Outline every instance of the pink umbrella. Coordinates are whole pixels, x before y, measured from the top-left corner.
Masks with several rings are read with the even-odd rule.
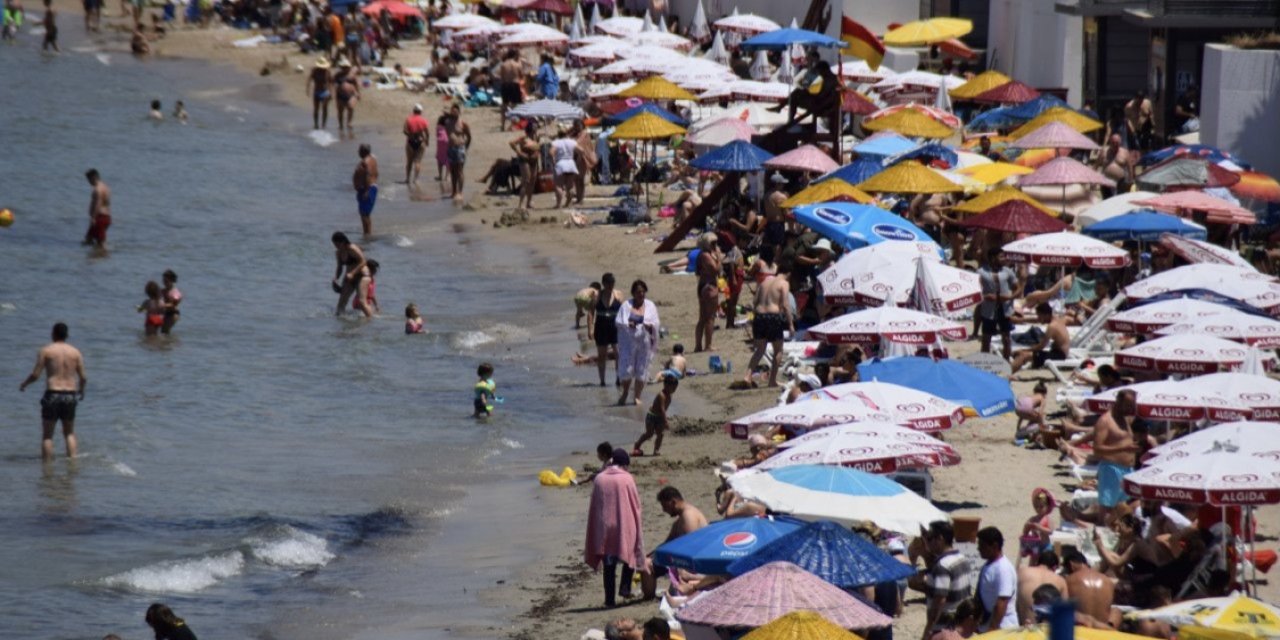
[[[1019,186],[1047,186],[1085,184],[1115,187],[1115,182],[1081,163],[1069,157],[1058,157],[1042,165],[1033,173],[1023,176],[1019,181]]]
[[[930,432],[948,429],[964,421],[963,409],[960,405],[928,393],[896,384],[874,381],[872,382],[848,383],[825,387],[801,396],[802,400],[828,398],[882,412],[888,412],[893,418],[885,421],[908,426],[921,431]]]
[[[1247,407],[1251,410],[1254,421],[1280,422],[1280,382],[1263,375],[1232,372],[1196,376],[1191,382],[1198,388],[1208,392],[1216,393],[1230,402]]]
[[[809,400],[768,408],[728,422],[724,427],[734,439],[746,439],[753,428],[762,427],[783,426],[798,434],[814,429],[839,424],[869,420],[893,422],[891,413],[864,403],[842,402],[835,399],[828,398]]]
[[[1196,320],[1204,317],[1236,312],[1234,308],[1210,302],[1193,299],[1174,299],[1145,304],[1116,314],[1107,319],[1107,328],[1112,331],[1136,334],[1148,334],[1168,326]]]
[[[1246,419],[1252,415],[1250,409],[1243,405],[1232,401],[1214,392],[1198,388],[1193,382],[1164,380],[1134,384],[1105,391],[1086,398],[1085,406],[1088,410],[1100,413],[1110,410],[1120,390],[1133,390],[1136,395],[1136,412],[1139,417],[1156,420],[1195,421],[1207,418],[1217,422]]]
[[[1194,211],[1207,213],[1206,222],[1224,223],[1253,224],[1257,222],[1256,215],[1248,210],[1200,191],[1188,190],[1164,194],[1148,199],[1135,201],[1134,204],[1145,206],[1173,213],[1179,213],[1185,211]]]
[[[1280,311],[1280,286],[1272,277],[1258,272],[1225,265],[1209,264],[1192,264],[1159,273],[1124,288],[1124,293],[1131,299],[1144,299],[1170,292],[1194,290],[1205,290],[1224,297],[1241,302],[1270,313],[1274,310]]]
[[[1189,262],[1229,265],[1256,271],[1256,268],[1235,251],[1200,240],[1193,239],[1171,234],[1163,234],[1160,239],[1161,244]]]
[[[874,422],[825,428],[811,434],[833,432],[830,436],[795,444],[753,467],[764,470],[800,464],[824,464],[845,466],[869,473],[882,474],[913,467],[950,466],[960,463],[960,456],[949,445],[933,439],[941,447],[919,442],[903,441],[879,435],[873,435],[854,429],[844,427],[860,427]],[[907,432],[911,430],[882,422],[882,425]],[[911,432],[928,439],[927,434]]]
[[[1009,146],[1024,149],[1036,149],[1040,148],[1092,150],[1096,150],[1100,147],[1091,140],[1068,125],[1055,121],[1047,124],[1012,142]]]
[[[1227,442],[1238,447],[1240,453],[1254,454],[1280,451],[1280,425],[1268,422],[1235,421],[1229,424],[1218,425],[1188,434],[1151,449],[1147,458],[1165,462],[1194,456],[1201,452],[1212,449],[1214,444]]]
[[[853,312],[821,323],[807,330],[810,335],[832,344],[877,344],[882,340],[896,343],[914,345],[930,345],[944,337],[955,340],[963,340],[968,336],[965,327],[959,323],[922,312],[888,306]]]
[[[717,120],[710,124],[690,133],[688,138],[693,144],[707,146],[719,147],[738,140],[750,141],[755,133],[755,129],[741,119],[734,117],[726,117]]]
[[[880,305],[890,301],[895,305],[905,305],[916,299],[915,307],[930,311],[955,311],[975,305],[981,301],[981,286],[974,272],[958,269],[942,263],[936,243],[884,242],[851,252],[818,276],[823,288],[824,300],[832,304]]]
[[[1129,264],[1128,252],[1111,244],[1072,232],[1061,232],[1036,235],[1004,245],[1003,250],[1007,258],[1016,263],[1028,263],[1045,266],[1078,266],[1083,264],[1095,269],[1113,269],[1125,267]]]
[[[919,112],[953,129],[958,129],[963,123],[960,118],[949,112],[930,106],[912,103],[890,106],[876,111],[866,116],[864,121],[868,121],[894,114],[904,109],[911,109]]]
[[[1205,317],[1197,318],[1181,323],[1170,325],[1156,331],[1156,335],[1172,335],[1189,334],[1206,335],[1243,343],[1260,348],[1274,348],[1280,345],[1280,321],[1270,318],[1233,311],[1234,312]]]
[[[830,156],[816,146],[807,144],[777,156],[763,163],[766,168],[810,172],[817,174],[824,174],[835,170],[841,167]]]
[[[1207,449],[1194,451],[1194,455],[1169,459],[1157,458],[1148,466],[1124,477],[1124,488],[1129,494],[1145,499],[1220,506],[1235,505],[1259,505],[1280,503],[1280,451],[1245,453],[1234,442],[1215,442]]]
[[[789,562],[779,561],[770,563],[746,573],[691,601],[675,614],[679,622],[737,629],[760,627],[793,611],[812,611],[845,629],[864,629],[890,626],[892,620],[841,589]]]
[[[1183,334],[1155,339],[1117,352],[1115,356],[1116,367],[1145,371],[1154,371],[1162,373],[1187,374],[1195,375],[1229,370],[1239,366],[1247,356],[1247,347],[1234,342],[1209,336]]]

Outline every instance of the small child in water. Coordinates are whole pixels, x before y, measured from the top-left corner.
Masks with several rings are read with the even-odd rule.
[[[411,303],[406,306],[405,311],[406,322],[405,323],[405,331],[406,335],[423,333],[425,332],[424,320],[420,314],[416,304]]]
[[[644,456],[641,447],[650,437],[654,437],[654,444],[653,455],[658,457],[665,432],[669,427],[668,411],[672,398],[679,385],[679,378],[674,375],[666,375],[663,380],[663,389],[656,395],[650,408],[645,417],[645,432],[633,446],[632,456]]]
[[[180,312],[178,308],[183,299],[183,295],[176,286],[178,277],[173,270],[166,270],[162,275],[163,286],[162,295],[164,306],[164,321],[161,332],[167,336],[179,318]]]
[[[185,123],[188,119],[188,115],[183,101],[180,100],[176,102],[172,116],[176,119]]]
[[[494,369],[493,365],[486,362],[478,366],[477,375],[479,379],[474,388],[474,413],[473,417],[478,418],[491,416],[496,402],[496,384],[493,379]]]
[[[1043,382],[1039,382],[1033,389],[1033,393],[1028,396],[1022,396],[1017,399],[1015,405],[1015,412],[1018,419],[1015,429],[1015,444],[1020,444],[1026,439],[1047,428],[1044,413],[1044,403],[1047,393],[1047,385]],[[1024,430],[1023,426],[1024,422],[1028,423]]]
[[[139,313],[145,313],[144,331],[147,336],[156,336],[164,324],[165,305],[163,301],[160,285],[153,281],[148,281],[144,289],[147,299],[136,308]]]
[[[380,313],[380,308],[377,300],[376,291],[376,276],[380,268],[378,261],[370,259],[366,262],[369,275],[369,283],[367,295],[367,301],[370,308],[370,313],[375,314]],[[359,304],[357,299],[356,305]]]
[[[574,297],[574,301],[576,309],[575,324],[575,329],[580,328],[580,322],[587,314],[587,312],[595,297],[602,289],[602,285],[598,282],[592,282],[589,286],[579,291]]]
[[[160,121],[164,119],[164,116],[162,112],[162,103],[158,100],[153,100],[150,105],[150,111],[148,117],[153,120]]]

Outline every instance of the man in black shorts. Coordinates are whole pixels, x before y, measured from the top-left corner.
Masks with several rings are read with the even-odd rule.
[[[501,113],[500,131],[505,130],[506,123],[509,110],[521,104],[523,100],[523,95],[520,82],[524,75],[523,66],[520,61],[519,52],[513,48],[506,55],[503,61],[498,67],[496,73],[498,77],[502,102]]]
[[[779,261],[776,274],[765,280],[758,288],[755,299],[752,329],[755,349],[746,370],[745,381],[755,387],[753,376],[756,366],[765,353],[767,345],[773,344],[773,355],[768,386],[777,386],[777,374],[782,357],[782,347],[785,330],[794,331],[794,320],[789,279],[791,268],[790,260]]]
[[[20,391],[25,391],[26,387],[38,381],[43,372],[46,377],[46,391],[41,400],[42,434],[42,459],[49,462],[54,456],[53,434],[58,422],[62,422],[68,458],[76,457],[77,447],[74,428],[77,402],[83,399],[87,380],[82,355],[78,349],[66,343],[69,328],[63,323],[56,323],[52,330],[52,342],[39,350],[35,367],[30,375],[20,386]]]
[[[1012,356],[1011,333],[1013,324],[1011,320],[1012,304],[1020,287],[1016,273],[1004,263],[1001,249],[993,247],[989,249],[978,272],[983,298],[976,315],[980,322],[981,352],[990,353],[993,334],[998,332],[1001,337],[1003,357],[1007,360]]]

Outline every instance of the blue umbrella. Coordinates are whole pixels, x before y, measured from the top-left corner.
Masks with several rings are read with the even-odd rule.
[[[794,45],[799,45],[807,47],[843,48],[847,46],[844,41],[812,31],[796,28],[783,28],[754,36],[742,42],[741,47],[746,50],[764,49],[769,50],[784,50]]]
[[[728,573],[737,576],[774,561],[790,562],[838,587],[849,589],[898,580],[915,574],[915,569],[897,560],[857,534],[829,521],[818,521],[778,538],[756,552],[729,565]]]
[[[893,383],[930,393],[942,398],[965,405],[981,417],[990,417],[1014,410],[1014,396],[1008,380],[953,360],[935,360],[921,357],[899,357],[886,360],[874,360],[860,364],[858,368],[860,379]]]
[[[637,115],[644,113],[651,113],[660,117],[667,121],[682,127],[689,127],[689,122],[661,107],[651,103],[645,103],[612,116],[608,116],[603,119],[605,126],[615,126],[624,122]]]
[[[1027,102],[1009,109],[1007,115],[1015,119],[1023,122],[1031,120],[1045,111],[1055,107],[1060,107],[1071,108],[1065,101],[1051,94],[1041,94],[1039,97]]]
[[[925,232],[896,214],[872,205],[864,204],[832,202],[798,207],[793,210],[796,220],[847,249],[855,249],[886,241],[907,241],[934,242]]]
[[[1162,234],[1167,233],[1202,240],[1207,237],[1206,228],[1173,215],[1149,210],[1138,210],[1101,221],[1083,228],[1082,233],[1106,241],[1128,240],[1154,242],[1159,240]]]
[[[685,569],[706,574],[728,574],[727,568],[730,563],[748,556],[778,538],[799,529],[803,523],[789,518],[757,517],[753,518],[735,518],[717,522],[665,543],[654,551],[654,563],[661,566]]]
[[[881,161],[859,156],[851,163],[824,175],[815,180],[814,183],[819,183],[831,179],[837,178],[854,185],[859,184],[885,169]]]
[[[1013,127],[1022,124],[1024,120],[1013,117],[1009,112],[1015,107],[998,107],[984,112],[973,118],[964,128],[969,131],[980,132],[989,132]]]
[[[958,156],[954,150],[941,144],[934,142],[924,144],[889,159],[888,164],[892,165],[904,160],[928,157],[941,159],[951,167],[956,167],[959,161]]]
[[[763,169],[763,163],[774,156],[770,153],[746,141],[738,140],[708,152],[691,160],[690,165],[699,169],[713,171],[738,171],[742,172],[759,171]]]
[[[875,136],[853,147],[852,150],[860,157],[869,157],[880,160],[908,151],[917,146],[913,141],[897,134],[889,134],[887,135]]]
[[[1198,144],[1192,145],[1175,145],[1145,154],[1139,159],[1139,165],[1148,166],[1162,163],[1172,158],[1182,156],[1197,158],[1202,158],[1215,163],[1227,160],[1247,170],[1251,168],[1249,164],[1227,152],[1213,146]]]

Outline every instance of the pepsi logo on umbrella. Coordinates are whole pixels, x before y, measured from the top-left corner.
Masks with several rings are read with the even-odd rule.
[[[758,542],[758,538],[754,533],[746,532],[736,532],[726,535],[722,540],[723,547],[733,550],[743,550],[751,548]]]

